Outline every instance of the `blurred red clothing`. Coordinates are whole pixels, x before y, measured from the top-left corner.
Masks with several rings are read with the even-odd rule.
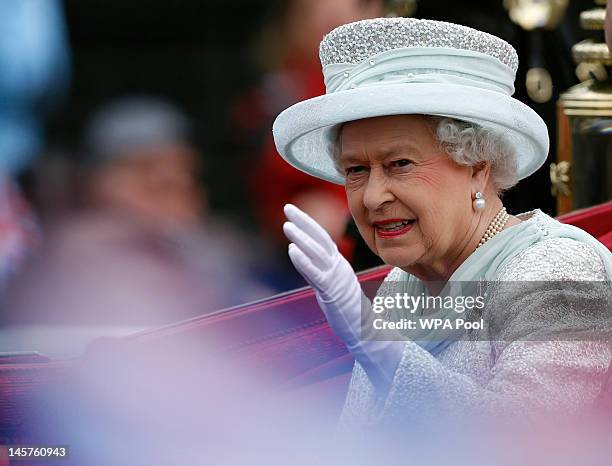
[[[328,202],[330,208],[337,208],[341,210],[334,214],[337,220],[348,219],[349,216],[344,187],[315,178],[294,168],[282,159],[276,150],[271,133],[272,122],[278,113],[297,102],[324,94],[325,86],[318,61],[294,59],[290,61],[286,61],[280,69],[267,77],[261,87],[252,91],[236,110],[235,117],[239,125],[246,130],[254,130],[258,125],[266,127],[265,141],[257,158],[256,171],[244,173],[254,197],[254,205],[262,230],[277,241],[282,243],[286,242],[282,232],[282,225],[285,220],[283,206],[289,202],[299,204],[308,196],[315,202]],[[342,233],[336,238],[342,251],[345,255],[350,253],[350,241],[341,238]],[[308,205],[300,205],[308,212]],[[332,237],[336,235],[331,231]]]

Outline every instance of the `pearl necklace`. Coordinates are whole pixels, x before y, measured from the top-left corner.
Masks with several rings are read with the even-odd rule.
[[[476,249],[477,249],[484,244],[498,233],[502,231],[510,217],[510,215],[506,212],[506,208],[502,206],[502,208],[497,214],[491,222],[488,227],[478,245]]]

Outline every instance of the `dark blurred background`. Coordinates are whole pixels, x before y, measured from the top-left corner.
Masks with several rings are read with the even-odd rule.
[[[246,197],[239,189],[242,184],[225,182],[227,174],[234,168],[237,149],[228,128],[232,104],[250,86],[257,82],[258,76],[252,58],[252,43],[265,20],[269,19],[272,9],[268,2],[246,1],[239,2],[183,0],[153,1],[137,0],[126,2],[103,0],[82,1],[66,0],[64,5],[71,47],[73,72],[70,94],[62,108],[49,119],[48,134],[49,146],[74,149],[88,119],[100,104],[113,98],[134,94],[163,96],[177,105],[193,118],[195,141],[203,150],[208,165],[204,175],[207,183],[213,182],[211,192],[214,207],[229,212],[239,212],[239,216],[248,215],[248,209],[240,208]],[[224,174],[220,181],[215,173]]]
[[[11,234],[0,246],[0,278],[4,287],[10,290],[3,317],[9,323],[38,322],[98,322],[102,315],[108,322],[150,325],[189,317],[306,285],[287,260],[286,241],[281,232],[283,203],[293,202],[323,224],[358,271],[381,263],[366,248],[350,220],[342,189],[299,173],[279,158],[272,143],[271,126],[276,115],[289,105],[324,92],[317,47],[324,33],[345,22],[395,13],[459,23],[498,35],[516,47],[520,60],[515,96],[535,109],[549,125],[551,140],[550,160],[538,172],[504,195],[511,214],[539,208],[555,216],[548,169],[556,154],[556,104],[559,94],[578,82],[570,47],[588,35],[579,26],[578,13],[595,5],[589,0],[573,0],[553,24],[528,27],[509,18],[510,1],[310,0],[203,1],[199,0],[26,0],[2,5],[4,21],[0,26],[6,82],[0,82],[1,110],[20,123],[27,114],[36,124],[22,125],[35,143],[4,151],[20,163],[6,164],[0,191],[0,219]],[[532,95],[526,87],[526,73],[533,68],[544,69],[550,79],[547,95]],[[28,56],[29,46],[45,59]]]

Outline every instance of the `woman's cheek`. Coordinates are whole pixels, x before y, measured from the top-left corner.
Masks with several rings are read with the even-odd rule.
[[[424,211],[418,218],[418,224],[420,236],[420,241],[425,249],[430,249],[439,239],[439,235],[443,228],[441,224],[442,220],[435,218],[431,211]]]
[[[349,193],[347,189],[347,202],[350,213],[354,220],[358,226],[361,220],[363,213],[364,207],[360,197],[353,193]]]
[[[424,187],[436,190],[443,188],[449,189],[449,181],[458,180],[455,163],[446,156],[440,157],[435,157],[429,160],[421,162],[415,166],[411,173],[413,179]]]
[[[349,191],[349,187],[347,185],[346,190],[349,211],[362,238],[371,250],[376,254],[375,237],[374,228],[367,222],[367,213],[358,190]]]
[[[412,183],[416,184],[425,189],[438,189],[443,183],[440,176],[439,172],[435,168],[430,166],[431,167],[422,167],[418,170],[413,171],[410,178]]]

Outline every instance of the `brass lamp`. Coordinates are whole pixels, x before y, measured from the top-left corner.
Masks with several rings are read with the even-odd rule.
[[[557,209],[559,214],[607,201],[612,198],[612,79],[608,73],[612,68],[612,57],[603,39],[602,33],[602,43],[587,39],[575,45],[572,50],[573,56],[578,66],[576,71],[581,83],[572,87],[560,96],[557,107],[558,129],[558,144],[557,163],[551,164],[550,173],[553,195],[557,196]],[[582,29],[603,31],[605,20],[605,6],[582,12],[580,19]],[[605,5],[605,0],[596,2],[599,5]]]

